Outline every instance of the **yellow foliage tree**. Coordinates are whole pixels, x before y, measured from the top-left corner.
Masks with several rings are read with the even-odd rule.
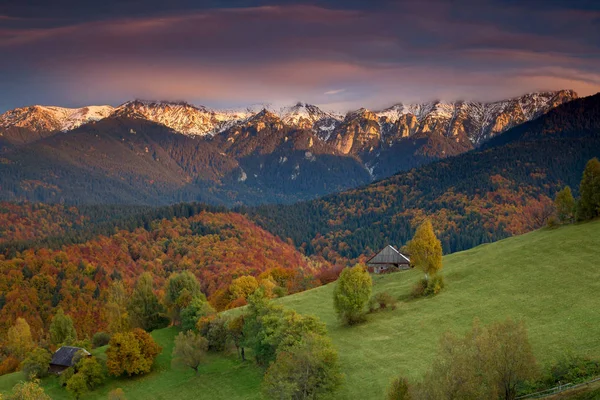
[[[256,278],[252,276],[241,276],[241,277],[234,279],[229,287],[229,291],[231,292],[233,300],[240,298],[247,299],[249,295],[255,292],[258,288],[259,284]]]
[[[19,317],[11,328],[9,328],[7,335],[7,348],[12,355],[20,361],[24,359],[28,352],[30,352],[35,346],[29,325],[25,319]]]
[[[411,263],[424,271],[427,279],[430,275],[434,275],[442,269],[442,248],[441,243],[434,233],[431,221],[425,220],[418,228],[412,240],[408,243],[407,247],[410,257]]]

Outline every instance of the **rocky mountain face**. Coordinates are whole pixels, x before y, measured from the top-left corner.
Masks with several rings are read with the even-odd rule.
[[[322,195],[360,185],[442,158],[457,155],[481,146],[512,127],[539,117],[555,107],[578,96],[571,90],[531,94],[505,101],[490,103],[458,102],[451,103],[435,102],[416,104],[398,104],[381,111],[361,109],[341,115],[324,111],[313,105],[300,103],[277,110],[267,106],[259,110],[218,111],[183,103],[133,100],[115,108],[108,106],[93,106],[76,109],[36,106],[11,110],[0,116],[0,162],[11,167],[10,185],[15,186],[13,198],[28,198],[28,192],[42,192],[40,187],[50,182],[61,191],[65,189],[55,176],[72,174],[71,167],[86,168],[95,176],[81,179],[100,180],[103,175],[109,176],[116,192],[124,192],[123,182],[150,182],[158,190],[147,193],[148,203],[204,199],[230,203],[288,202]],[[51,156],[48,167],[41,173],[35,162]],[[200,194],[199,183],[210,183],[211,189]],[[45,193],[42,201],[48,201]]]
[[[27,107],[10,110],[0,116],[0,137],[9,142],[15,144],[23,144],[30,143],[48,136],[58,133],[74,129],[86,123],[103,119],[110,115],[115,109],[110,106],[91,106],[79,108],[67,108],[51,106],[42,106],[36,105]]]

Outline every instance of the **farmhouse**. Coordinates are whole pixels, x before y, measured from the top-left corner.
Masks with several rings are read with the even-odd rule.
[[[369,269],[369,271],[377,274],[387,272],[393,272],[401,270],[405,270],[410,268],[410,262],[409,258],[401,253],[392,246],[388,245],[377,254],[366,262]]]
[[[90,356],[91,354],[83,348],[68,346],[61,347],[53,354],[49,369],[51,373],[59,375],[65,370],[70,367],[74,364],[73,360],[76,353],[82,351],[84,356]]]

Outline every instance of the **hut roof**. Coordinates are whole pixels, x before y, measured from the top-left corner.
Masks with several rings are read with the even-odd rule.
[[[83,348],[68,346],[63,346],[54,353],[52,357],[51,364],[56,365],[69,367],[72,366],[73,357],[78,351],[82,350],[87,357],[91,354]]]
[[[388,245],[377,254],[369,260],[367,262],[368,265],[377,264],[409,264],[410,262],[409,258],[402,254],[392,246]]]

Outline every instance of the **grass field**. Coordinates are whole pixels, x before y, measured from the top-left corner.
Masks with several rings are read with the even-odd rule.
[[[350,328],[341,326],[336,319],[332,305],[333,284],[280,299],[283,304],[302,313],[316,315],[327,324],[330,336],[338,349],[346,379],[337,399],[382,399],[391,378],[399,374],[417,380],[428,367],[435,354],[440,335],[447,330],[463,332],[469,329],[474,318],[479,318],[485,324],[510,317],[525,320],[536,356],[543,365],[568,352],[600,358],[600,220],[590,223],[534,232],[444,257],[445,291],[431,299],[408,300],[408,292],[422,274],[416,270],[374,277],[374,292],[386,291],[402,299],[397,310],[373,314],[365,324]],[[165,349],[158,360],[156,371],[144,377],[132,379],[113,379],[86,399],[106,398],[108,392],[117,387],[122,387],[129,399],[247,399],[260,398],[261,372],[250,363],[241,364],[234,355],[225,357],[214,355],[195,377],[192,371],[173,370],[169,364],[174,329],[164,329],[152,334]],[[65,391],[58,386],[55,378],[49,378],[42,382],[53,399],[69,398]],[[0,392],[6,392],[21,378],[19,373],[0,377]]]

